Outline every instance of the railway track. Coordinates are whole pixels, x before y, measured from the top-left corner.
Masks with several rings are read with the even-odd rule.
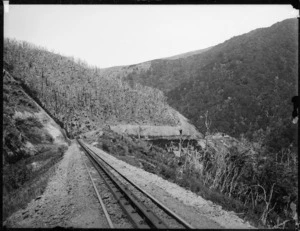
[[[156,199],[142,189],[115,169],[100,156],[88,147],[81,141],[77,140],[88,158],[103,180],[105,184],[109,189],[111,193],[122,209],[124,213],[134,228],[143,229],[151,229],[182,228],[192,229],[193,227]],[[93,184],[97,195],[110,227],[113,228],[114,226],[96,187],[94,183]]]

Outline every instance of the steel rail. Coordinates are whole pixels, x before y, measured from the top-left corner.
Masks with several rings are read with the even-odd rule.
[[[115,187],[107,184],[120,204],[131,220],[136,226],[136,228],[168,228],[166,224],[149,209],[129,190],[127,186],[122,183],[116,176],[101,163],[99,159],[97,161],[97,155],[85,145],[83,145],[78,139],[78,142],[87,153],[89,154],[88,157],[93,158],[94,162],[98,165],[98,168],[101,167],[101,170],[105,172],[105,173],[110,179],[119,189],[136,210],[134,211],[126,209],[126,206],[128,206],[128,203],[124,203],[124,198],[122,198],[115,193]],[[134,216],[137,212],[146,222],[148,226],[147,226],[140,222]]]
[[[105,216],[110,228],[114,228],[114,226],[107,211],[105,204],[104,204],[102,199],[99,193],[93,180],[91,175],[85,162],[84,163],[84,164],[90,178],[94,188],[97,195],[97,197],[101,205],[103,211],[105,215]]]
[[[101,160],[115,171],[124,179],[128,182],[138,190],[144,194],[150,199],[160,208],[173,218],[179,223],[188,229],[196,229],[181,217],[175,213],[167,207],[161,202],[155,198],[150,194],[144,190],[142,189],[125,176],[117,170],[101,157],[95,153],[92,149],[85,145],[87,149],[96,154],[97,158],[101,159]]]
[[[101,168],[96,161],[93,156],[91,156],[88,152],[87,156],[90,160],[92,164],[101,176],[103,178],[104,182],[111,192],[121,207],[124,212],[135,228],[142,229],[146,229],[150,228],[147,224],[143,224],[145,223],[142,217],[137,213],[135,209],[128,201],[123,195],[120,190],[118,190],[116,186],[112,183],[113,181],[112,179],[110,183],[106,178],[110,178],[110,177],[106,175],[106,177]]]

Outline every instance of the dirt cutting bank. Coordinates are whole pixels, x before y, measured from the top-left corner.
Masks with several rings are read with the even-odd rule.
[[[184,138],[194,139],[199,138],[203,138],[203,134],[200,133],[195,127],[195,126],[189,123],[187,118],[186,118],[178,112],[174,110],[173,113],[176,114],[176,115],[179,120],[179,124],[176,126],[163,126],[143,125],[121,124],[113,126],[110,126],[111,130],[119,134],[124,134],[144,137],[155,138],[175,139],[180,137],[180,133],[179,131],[181,130],[183,139]]]

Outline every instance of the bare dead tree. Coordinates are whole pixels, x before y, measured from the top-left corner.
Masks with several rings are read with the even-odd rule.
[[[265,188],[259,184],[252,186],[255,187],[260,187],[263,191],[263,195],[262,199],[263,199],[266,205],[264,210],[260,218],[263,224],[266,225],[268,214],[275,208],[276,204],[276,202],[272,208],[270,208],[272,196],[273,196],[273,192],[275,184],[274,182],[273,184],[270,191],[269,196],[267,199],[267,194]]]
[[[205,119],[206,133],[209,134],[210,134],[210,130],[211,124],[212,123],[210,119],[209,121],[208,114],[208,109],[205,114]]]

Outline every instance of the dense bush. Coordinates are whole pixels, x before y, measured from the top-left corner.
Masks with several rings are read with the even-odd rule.
[[[229,137],[223,137],[220,139],[216,139],[211,136],[206,137],[208,146],[204,150],[193,142],[181,141],[181,157],[175,157],[171,150],[178,151],[180,140],[166,141],[161,140],[155,141],[151,144],[133,137],[121,136],[112,132],[107,132],[98,139],[98,146],[101,148],[105,147],[105,150],[120,159],[135,166],[140,166],[135,162],[139,161],[144,170],[161,176],[165,179],[175,183],[192,191],[211,201],[220,205],[225,209],[230,211],[234,211],[253,223],[258,226],[265,227],[273,227],[285,221],[290,221],[290,227],[293,227],[293,213],[290,208],[291,203],[298,204],[298,156],[293,147],[273,153],[267,147],[268,134],[261,132],[255,133],[255,139],[260,142],[255,144],[244,138],[239,140]],[[131,160],[133,155],[135,161]],[[124,149],[129,150],[124,153]]]
[[[297,20],[291,19],[276,24],[268,28],[255,30],[247,34],[235,37],[212,48],[203,54],[192,56],[187,62],[191,64],[185,66],[190,72],[195,71],[184,82],[167,93],[169,103],[190,119],[201,131],[205,131],[205,112],[208,111],[211,122],[211,130],[224,132],[237,138],[242,134],[252,140],[254,132],[260,129],[266,131],[268,126],[278,131],[285,130],[287,135],[287,141],[282,142],[285,135],[281,134],[281,141],[276,143],[285,147],[292,141],[291,137],[294,133],[290,126],[290,122],[292,106],[290,102],[292,96],[296,95],[295,86],[298,62],[297,55]]]

